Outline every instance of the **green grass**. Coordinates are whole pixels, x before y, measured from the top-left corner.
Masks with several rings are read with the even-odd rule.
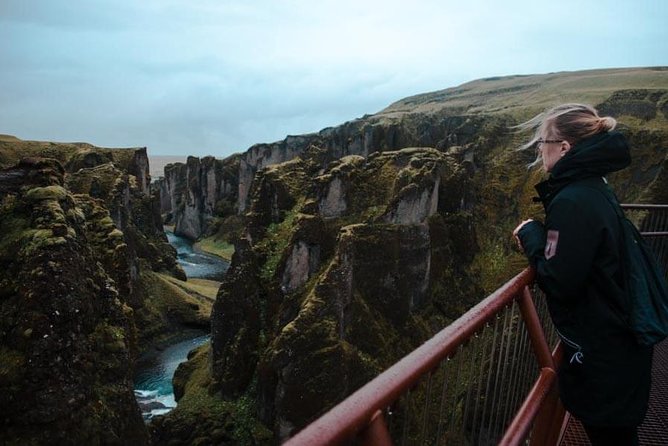
[[[668,89],[668,71],[646,68],[624,68],[541,74],[522,76],[512,76],[475,80],[456,87],[409,97],[396,102],[377,115],[400,115],[406,113],[431,113],[446,109],[463,109],[470,113],[481,113],[510,112],[515,110],[520,114],[519,119],[528,119],[534,113],[556,104],[570,101],[597,104],[605,100],[615,91],[629,89]]]
[[[210,237],[199,240],[195,245],[195,247],[207,253],[215,255],[224,259],[230,262],[234,253],[234,245],[231,244],[223,240],[213,237]]]
[[[185,282],[171,276],[160,274],[162,278],[185,291],[192,296],[194,294],[213,300],[215,299],[221,282],[211,280],[203,279],[190,278]]]

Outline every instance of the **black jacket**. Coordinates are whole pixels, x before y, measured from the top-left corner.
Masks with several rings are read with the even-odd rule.
[[[538,285],[546,294],[549,311],[564,346],[564,359],[559,368],[560,395],[566,409],[586,424],[597,426],[631,426],[640,424],[646,412],[650,388],[652,348],[637,345],[626,321],[622,303],[624,299],[623,280],[620,268],[620,229],[616,211],[603,194],[612,194],[603,176],[626,167],[630,164],[629,148],[621,134],[616,132],[599,134],[578,143],[553,166],[550,179],[535,186],[546,211],[545,225],[535,221],[523,226],[518,235],[531,265],[536,268]]]

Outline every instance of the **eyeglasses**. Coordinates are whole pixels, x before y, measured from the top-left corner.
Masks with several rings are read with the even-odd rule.
[[[541,138],[535,142],[536,147],[537,151],[541,149],[541,145],[547,143],[560,143],[564,141],[562,140],[545,140]]]

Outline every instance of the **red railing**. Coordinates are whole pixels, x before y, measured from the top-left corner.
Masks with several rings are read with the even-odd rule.
[[[329,412],[308,426],[287,442],[288,446],[337,445],[350,444],[355,438],[363,440],[362,444],[379,445],[392,445],[390,434],[384,415],[400,397],[416,387],[422,379],[435,371],[443,361],[453,357],[460,348],[516,301],[519,305],[521,316],[525,322],[531,345],[539,363],[540,373],[528,395],[500,442],[505,445],[518,445],[526,438],[535,419],[537,421],[533,436],[535,444],[554,444],[560,425],[554,428],[553,417],[559,410],[554,384],[556,379],[555,361],[549,347],[534,305],[529,287],[533,284],[534,272],[527,268],[417,349],[353,394]],[[547,423],[541,423],[541,416],[546,419]]]
[[[393,445],[393,437],[401,444],[486,444],[519,445],[527,442],[531,445],[556,445],[564,425],[565,413],[559,401],[556,389],[556,367],[562,354],[545,308],[545,298],[533,300],[534,271],[527,268],[443,330],[286,442],[287,446],[340,445],[354,444],[375,445]],[[624,205],[645,235],[662,244],[653,246],[660,258],[665,252],[668,205]],[[433,405],[433,388],[442,388],[442,392]],[[456,372],[448,371],[450,364],[458,361]],[[394,423],[392,419],[403,412],[403,419]],[[412,433],[408,427],[411,423],[418,426]],[[495,325],[492,333],[488,332],[490,325]],[[438,427],[429,432],[435,423]],[[480,345],[471,347],[478,340]],[[431,406],[440,408],[432,411]]]

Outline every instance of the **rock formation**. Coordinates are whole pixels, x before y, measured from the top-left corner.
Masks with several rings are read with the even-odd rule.
[[[4,137],[0,141],[0,357],[1,419],[0,444],[148,444],[149,438],[133,393],[133,363],[139,352],[166,338],[178,336],[185,326],[207,329],[210,323],[192,302],[181,299],[165,285],[164,275],[185,277],[163,232],[158,195],[149,195],[148,160],[145,149],[104,149],[81,143],[61,144],[27,141]]]
[[[148,437],[132,389],[132,367],[128,367],[137,348],[131,309],[126,294],[120,293],[115,281],[121,279],[121,288],[130,279],[122,276],[129,271],[124,265],[126,245],[121,232],[113,225],[108,212],[91,197],[73,195],[64,188],[63,169],[57,161],[45,159],[25,159],[16,168],[3,171],[2,176],[12,178],[12,187],[4,183],[0,223],[2,236],[0,250],[0,321],[2,368],[0,375],[2,391],[0,442],[7,444],[147,444]],[[117,266],[113,279],[102,265]]]
[[[161,214],[168,214],[168,221],[175,225],[174,233],[194,240],[207,232],[212,226],[214,217],[220,219],[237,213],[238,173],[239,156],[233,156],[224,160],[217,160],[211,156],[200,159],[195,157],[188,157],[186,164],[180,163],[171,164],[165,167],[165,176],[157,182],[155,188],[160,190],[161,197]]]

